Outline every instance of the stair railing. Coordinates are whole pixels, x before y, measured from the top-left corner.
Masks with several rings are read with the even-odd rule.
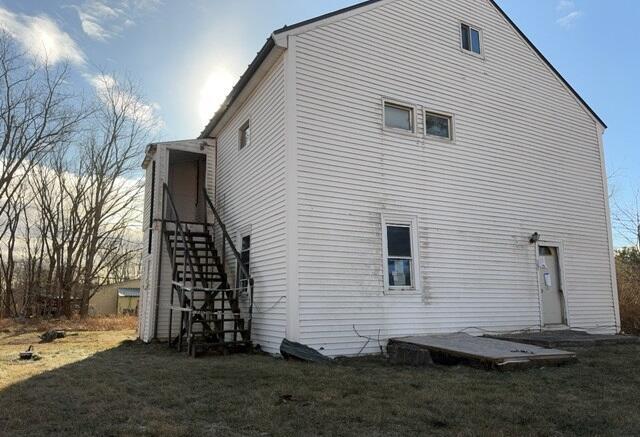
[[[182,347],[181,345],[184,316],[184,301],[186,286],[186,269],[188,264],[191,274],[190,278],[193,288],[195,287],[195,271],[190,254],[185,231],[179,218],[178,212],[170,192],[168,185],[164,182],[163,187],[162,210],[162,234],[166,233],[166,223],[170,221],[166,217],[167,210],[166,206],[168,206],[172,212],[174,225],[173,234],[173,248],[171,252],[172,260],[172,266],[174,270],[172,281],[177,281],[176,274],[178,270],[176,266],[176,251],[178,240],[178,233],[183,243],[184,250],[184,254],[182,278],[182,293],[180,294],[181,318],[181,323],[179,336],[180,340],[180,350]],[[172,285],[172,289],[170,303],[169,332],[169,341],[171,342],[172,333],[173,307],[174,294]],[[190,306],[193,307],[193,295],[190,300]],[[193,316],[189,313],[189,317]]]
[[[203,194],[206,204],[213,214],[215,221],[220,228],[222,235],[222,247],[221,260],[224,266],[225,251],[226,249],[225,243],[228,243],[231,250],[237,262],[237,265],[247,280],[247,291],[249,299],[249,316],[248,320],[250,328],[251,324],[254,297],[253,296],[254,281],[245,265],[242,261],[241,256],[227,230],[225,225],[221,219],[208,194],[205,188],[203,190]]]

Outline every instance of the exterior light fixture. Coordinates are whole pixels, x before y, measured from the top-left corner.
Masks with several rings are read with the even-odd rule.
[[[534,244],[540,240],[540,234],[537,232],[536,232],[531,235],[529,240],[530,244]]]

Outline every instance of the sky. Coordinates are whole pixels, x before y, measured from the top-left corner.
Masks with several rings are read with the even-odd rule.
[[[354,4],[357,0],[11,0],[0,0],[0,27],[14,36],[25,49],[37,56],[46,55],[51,62],[68,62],[72,65],[74,86],[94,87],[98,73],[115,71],[127,74],[137,80],[153,114],[162,122],[157,140],[187,139],[196,137],[274,29]],[[640,188],[640,111],[637,104],[640,100],[640,39],[636,28],[640,18],[640,0],[497,0],[505,11],[609,126],[605,136],[605,155],[610,181],[621,204],[631,200],[634,188]]]

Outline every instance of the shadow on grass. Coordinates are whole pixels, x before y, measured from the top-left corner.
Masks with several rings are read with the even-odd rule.
[[[350,360],[331,365],[293,363],[257,355],[239,355],[193,359],[169,350],[166,345],[144,345],[134,342],[126,342],[117,347],[15,384],[0,392],[0,434],[5,435],[194,435],[229,436],[262,435],[513,435],[637,435],[640,431],[640,347],[636,345],[579,350],[580,363],[573,366],[508,373],[494,373],[462,367],[440,367],[420,369],[390,366],[378,359]]]

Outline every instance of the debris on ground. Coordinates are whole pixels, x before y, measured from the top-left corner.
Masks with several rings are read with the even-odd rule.
[[[41,343],[48,343],[52,342],[57,339],[64,338],[66,335],[65,331],[59,330],[50,330],[40,335]]]
[[[20,360],[36,360],[40,359],[39,355],[37,355],[33,349],[33,347],[31,344],[28,349],[24,352],[20,352],[19,355]]]
[[[288,339],[283,339],[280,348],[281,355],[286,359],[292,359],[300,361],[304,361],[322,363],[330,362],[331,358],[324,356],[319,352],[305,345],[287,340]]]

